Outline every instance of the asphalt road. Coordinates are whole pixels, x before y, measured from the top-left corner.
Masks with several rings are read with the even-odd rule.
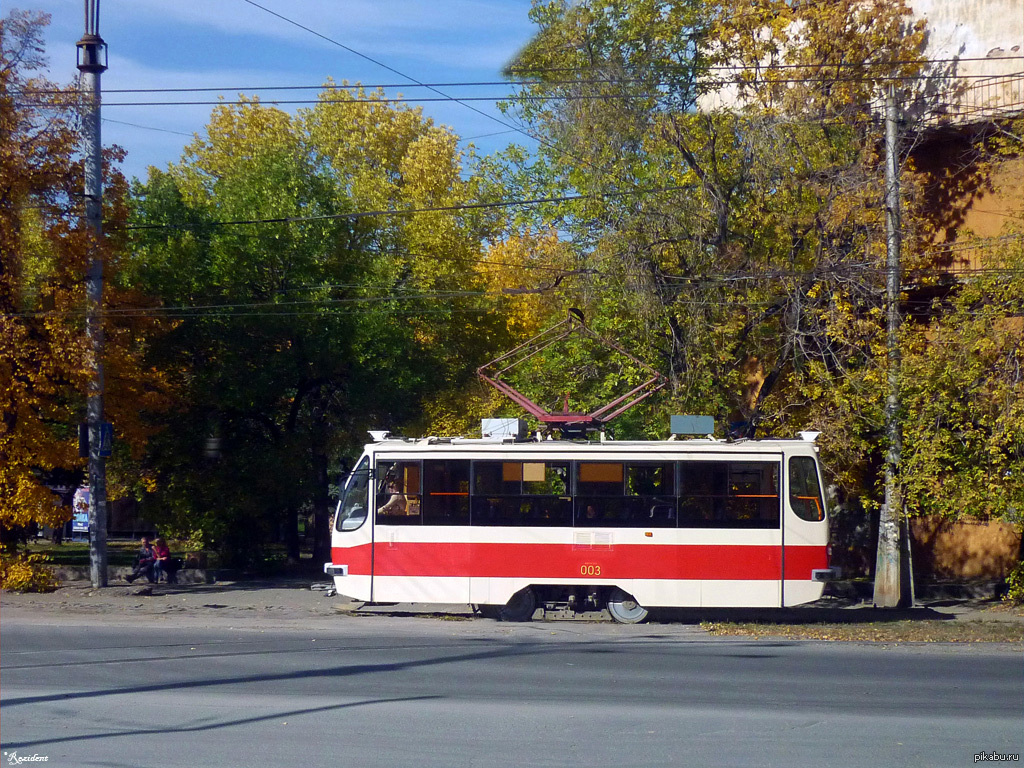
[[[974,766],[976,753],[1021,754],[1024,717],[1024,658],[992,646],[885,646],[808,642],[762,642],[710,637],[691,625],[521,624],[382,616],[352,616],[314,622],[307,627],[114,625],[99,619],[4,619],[0,637],[1,766],[36,755],[50,766],[403,766],[815,766]]]

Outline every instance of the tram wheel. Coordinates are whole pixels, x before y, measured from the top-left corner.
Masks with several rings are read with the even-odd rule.
[[[633,624],[643,622],[648,617],[648,610],[642,606],[630,595],[618,588],[614,588],[610,593],[606,604],[607,610],[615,622],[626,624]]]
[[[537,606],[536,594],[532,588],[526,587],[513,595],[507,603],[499,609],[500,620],[511,622],[523,622],[531,620]]]

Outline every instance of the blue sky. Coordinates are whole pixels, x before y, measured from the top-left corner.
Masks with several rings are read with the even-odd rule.
[[[144,176],[148,165],[163,167],[179,158],[183,146],[205,125],[212,106],[114,106],[127,101],[214,101],[219,93],[232,100],[240,92],[259,93],[261,100],[315,98],[316,91],[254,91],[259,86],[319,86],[328,78],[372,85],[405,83],[407,79],[241,0],[100,0],[100,34],[108,45],[109,69],[104,75],[103,143],[121,145],[129,152],[122,169],[130,176]],[[256,0],[262,6],[425,84],[502,81],[501,69],[535,32],[528,18],[530,0]],[[25,0],[3,5],[47,12],[53,17],[46,38],[52,80],[67,83],[76,75],[76,42],[84,33],[84,0]],[[423,112],[475,144],[481,154],[503,148],[511,142],[533,145],[527,137],[456,102],[423,102]],[[439,88],[448,96],[492,96],[508,93],[508,86],[464,87]],[[116,89],[162,89],[167,88],[215,88],[207,93],[112,93]],[[390,95],[438,97],[411,84],[389,90]],[[507,122],[490,101],[472,101],[472,107]],[[284,106],[293,112],[299,105]]]

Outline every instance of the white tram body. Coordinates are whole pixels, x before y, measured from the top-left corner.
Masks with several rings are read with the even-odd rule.
[[[340,594],[369,603],[458,603],[495,607],[514,603],[517,595],[553,601],[630,599],[642,607],[781,607],[818,600],[831,573],[828,564],[828,518],[813,432],[800,439],[723,442],[714,439],[592,442],[551,440],[530,442],[486,439],[399,439],[373,432],[377,441],[369,444],[345,484],[332,530],[332,562],[324,565]]]

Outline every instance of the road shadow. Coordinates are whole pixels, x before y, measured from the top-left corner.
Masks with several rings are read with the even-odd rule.
[[[862,607],[809,605],[789,608],[714,608],[652,609],[648,623],[667,623],[700,624],[704,622],[751,623],[767,623],[780,625],[885,623],[908,621],[952,621],[956,619],[955,615],[924,606],[917,606],[903,609],[879,608],[868,605]]]
[[[233,582],[215,582],[211,583],[182,581],[178,583],[170,584],[163,582],[156,584],[149,584],[142,580],[131,583],[119,579],[110,581],[105,589],[123,589],[132,592],[152,588],[154,595],[200,594],[214,596],[220,594],[243,594],[269,590],[305,592],[309,592],[312,584],[317,583],[309,579],[283,580],[252,580]],[[73,583],[62,586],[62,589],[74,589],[87,590],[91,589],[90,585]]]

